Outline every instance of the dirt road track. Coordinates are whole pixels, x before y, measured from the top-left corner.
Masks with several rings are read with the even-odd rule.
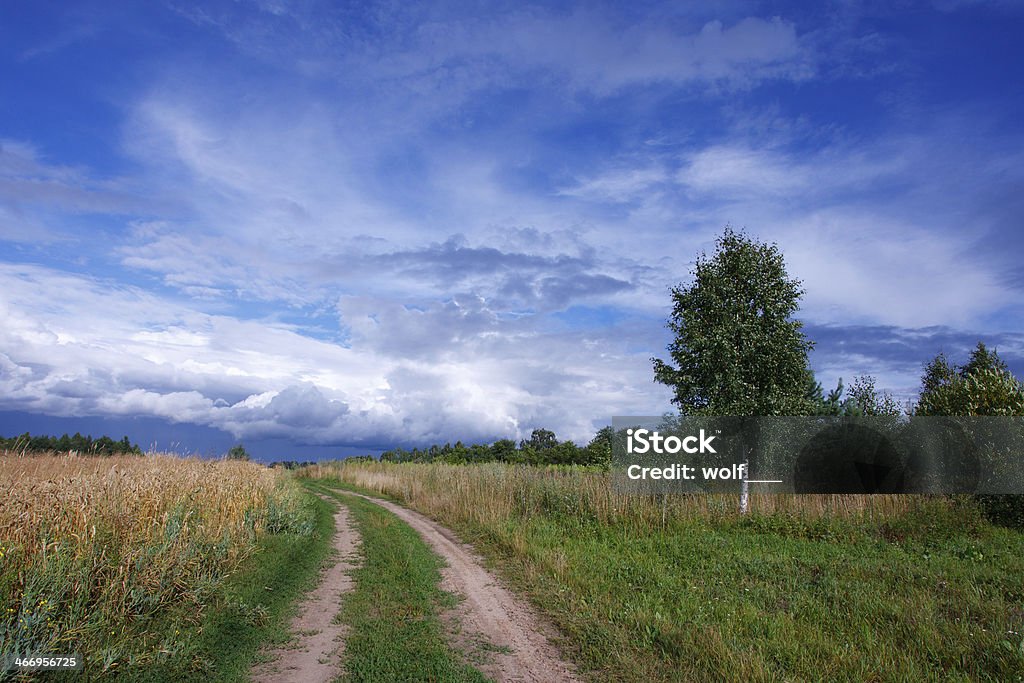
[[[251,680],[255,683],[325,683],[334,680],[341,672],[341,656],[345,626],[333,622],[341,606],[343,594],[351,590],[354,584],[348,572],[356,566],[359,535],[351,525],[347,508],[339,504],[334,516],[335,532],[333,543],[335,554],[334,561],[322,575],[316,588],[304,598],[290,627],[295,636],[294,642],[266,653],[272,659],[251,669]]]
[[[491,646],[486,648],[489,661],[473,662],[482,672],[498,681],[542,683],[574,682],[579,680],[574,668],[562,658],[543,633],[550,631],[527,604],[502,586],[482,565],[469,546],[460,543],[450,531],[427,517],[388,501],[362,496],[366,499],[389,510],[417,531],[434,551],[448,563],[448,567],[442,570],[442,589],[466,598],[454,609],[461,624],[461,632],[457,637],[457,646],[471,649],[482,640]]]

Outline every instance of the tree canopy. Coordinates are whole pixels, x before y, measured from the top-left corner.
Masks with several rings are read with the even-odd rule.
[[[1014,376],[995,351],[989,351],[983,343],[979,342],[965,365],[953,365],[941,353],[925,366],[919,399],[914,414],[928,416],[1024,416],[1024,382]],[[1024,529],[1024,496],[981,494],[974,496],[988,518],[995,523]]]
[[[1024,382],[1014,377],[995,350],[989,351],[983,343],[979,342],[967,363],[961,366],[951,365],[944,354],[940,354],[926,365],[922,379],[922,388],[915,411],[917,415],[986,416],[1024,416]]]
[[[727,226],[717,241],[714,255],[701,254],[694,265],[692,285],[672,288],[673,309],[667,324],[675,337],[668,347],[672,360],[652,359],[656,381],[673,387],[673,401],[684,415],[804,415],[816,412],[817,407],[809,394],[809,385],[814,383],[806,358],[813,345],[802,333],[802,323],[794,318],[802,292],[800,281],[788,276],[782,254],[776,244],[763,244]]]

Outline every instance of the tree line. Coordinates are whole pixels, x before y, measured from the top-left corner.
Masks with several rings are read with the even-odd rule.
[[[611,427],[603,427],[586,446],[581,447],[571,440],[559,441],[553,431],[541,428],[533,430],[530,438],[517,442],[511,439],[500,439],[489,444],[480,443],[467,446],[460,441],[454,443],[437,444],[424,448],[396,448],[381,453],[380,460],[387,462],[406,462],[463,464],[493,462],[534,465],[587,465],[607,467],[611,460],[611,446],[612,432]]]
[[[28,432],[21,435],[8,438],[0,437],[0,450],[14,452],[76,452],[82,454],[107,456],[124,454],[141,455],[143,452],[137,444],[132,444],[127,435],[117,441],[106,435],[94,439],[91,435],[84,436],[76,432],[72,437],[66,433],[61,436],[32,435]]]

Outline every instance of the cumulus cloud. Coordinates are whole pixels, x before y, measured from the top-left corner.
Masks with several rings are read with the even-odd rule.
[[[596,332],[584,343],[575,334],[547,332],[528,319],[503,319],[479,298],[464,296],[418,308],[366,297],[344,297],[338,305],[340,320],[351,328],[350,347],[303,337],[286,325],[201,313],[186,302],[39,267],[1,266],[0,283],[8,323],[0,332],[0,384],[4,389],[0,407],[37,410],[60,415],[145,415],[221,428],[241,438],[285,437],[303,443],[381,444],[397,441],[421,442],[457,432],[473,438],[519,437],[538,425],[558,426],[564,438],[589,439],[596,419],[627,407],[640,412],[654,408],[665,397],[630,387],[649,383],[645,357],[627,348],[636,336]]]
[[[218,407],[214,410],[208,410],[204,418],[208,423],[246,438],[283,437],[310,443],[326,440],[344,439],[347,426],[343,420],[349,411],[348,405],[342,400],[328,398],[313,384],[287,386],[279,391],[252,395],[233,405]]]
[[[564,254],[552,255],[518,252],[505,252],[492,247],[473,247],[449,240],[422,249],[397,251],[376,256],[367,265],[375,272],[390,272],[420,283],[433,283],[439,292],[471,289],[475,294],[498,299],[501,306],[508,308],[530,306],[558,310],[572,302],[606,295],[630,289],[632,283],[601,271],[602,265],[590,257],[580,257]]]

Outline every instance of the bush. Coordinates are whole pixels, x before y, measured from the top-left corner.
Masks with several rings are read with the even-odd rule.
[[[228,451],[227,456],[228,459],[235,460],[250,461],[250,455],[242,444],[239,444],[234,446]]]

